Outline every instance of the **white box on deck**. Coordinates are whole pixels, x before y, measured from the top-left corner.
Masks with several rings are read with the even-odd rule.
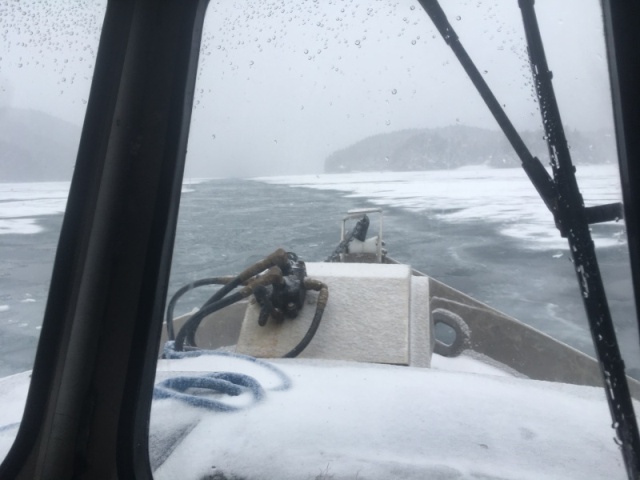
[[[304,358],[317,358],[406,365],[429,366],[431,353],[430,332],[428,310],[428,283],[420,282],[418,294],[415,286],[412,302],[411,269],[408,265],[323,263],[307,263],[308,277],[324,282],[329,287],[329,298],[322,320],[315,337],[299,357]],[[259,311],[257,303],[251,302],[246,312],[237,346],[238,352],[260,357],[280,357],[296,346],[306,333],[315,312],[317,293],[309,290],[306,303],[298,318],[285,320],[279,324],[270,318],[265,327],[260,327],[257,322]],[[421,310],[415,321],[426,321],[426,325],[410,327],[411,309]],[[410,351],[410,329],[421,345]]]

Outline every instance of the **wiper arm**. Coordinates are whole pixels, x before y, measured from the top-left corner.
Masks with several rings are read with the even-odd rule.
[[[567,236],[590,327],[591,333],[604,382],[606,394],[617,437],[620,443],[629,479],[637,479],[640,472],[640,437],[625,373],[625,369],[614,329],[589,227],[590,219],[599,214],[621,216],[616,212],[607,212],[608,206],[604,206],[599,209],[586,209],[579,190],[552,83],[552,74],[549,70],[532,0],[519,0],[529,52],[531,66],[551,159],[551,164],[558,191],[558,209],[556,220]]]
[[[548,68],[532,0],[519,0],[529,49],[530,60],[548,144],[554,178],[550,176],[538,158],[533,157],[480,73],[467,53],[437,0],[419,0],[420,4],[430,17],[445,41],[453,51],[521,160],[522,166],[553,216],[562,236],[567,238],[579,283],[604,383],[606,395],[617,436],[620,443],[629,479],[637,480],[640,469],[640,437],[625,373],[624,363],[621,356],[610,313],[588,224],[621,219],[623,215],[622,205],[618,203],[586,208],[578,187],[551,80],[552,75]]]
[[[488,85],[461,43],[458,37],[437,0],[419,0],[420,4],[430,17],[445,41],[449,45],[491,112],[521,161],[522,166],[549,210],[555,215],[557,194],[556,187],[553,180],[538,158],[533,156],[509,119]]]
[[[538,158],[533,156],[501,106],[483,77],[466,51],[437,0],[419,0],[420,4],[430,17],[445,41],[450,47],[481,96],[519,158],[523,168],[545,204],[556,220],[556,225],[561,231],[562,236],[567,237],[556,217],[558,192],[554,181]],[[623,218],[623,209],[620,202],[612,204],[587,208],[587,217],[590,224],[611,221]]]

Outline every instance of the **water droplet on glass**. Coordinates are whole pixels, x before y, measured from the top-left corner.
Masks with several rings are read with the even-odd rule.
[[[416,44],[416,40],[415,39],[411,41],[412,45],[415,45]]]
[[[411,10],[415,10],[415,6],[413,4],[410,8]]]
[[[391,122],[390,120],[386,120],[385,124],[388,126],[392,123]]]
[[[216,139],[216,135],[214,134],[212,134],[212,139]]]
[[[305,49],[304,52],[304,54],[308,54],[309,53],[308,49]]]
[[[456,16],[456,20],[459,21],[461,20],[461,16],[457,15],[459,16]]]
[[[397,93],[397,89],[393,89],[391,93],[394,95]]]
[[[355,43],[355,44],[359,46],[360,44],[360,40],[356,40]]]

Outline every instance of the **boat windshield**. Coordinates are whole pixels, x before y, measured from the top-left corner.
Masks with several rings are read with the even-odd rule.
[[[380,408],[415,370],[411,366],[398,372],[384,392],[362,390],[347,400],[331,389],[310,398],[309,384],[335,374],[359,386],[362,374],[386,382],[376,371],[332,370],[317,358],[419,365],[420,335],[407,318],[392,326],[375,324],[378,308],[401,318],[402,302],[419,313],[416,290],[401,300],[391,285],[397,273],[370,273],[371,266],[319,267],[340,245],[340,222],[353,209],[383,209],[386,257],[428,276],[435,342],[430,371],[457,370],[461,376],[482,373],[555,380],[582,354],[595,355],[567,240],[561,237],[551,215],[520,165],[518,158],[454,55],[417,1],[391,2],[211,2],[205,23],[169,293],[174,296],[169,322],[176,318],[173,343],[158,367],[158,382],[185,370],[226,370],[229,351],[283,357],[305,334],[307,327],[296,329],[295,342],[286,333],[297,320],[266,318],[265,339],[260,341],[259,312],[273,312],[264,300],[255,300],[208,320],[194,313],[217,310],[216,286],[193,287],[198,283],[223,283],[281,247],[307,262],[308,276],[329,284],[329,300],[316,337],[296,362],[273,361],[290,376],[304,406],[283,402],[279,411],[241,413],[243,419],[224,414],[205,420],[192,408],[168,423],[167,412],[176,410],[177,399],[154,403],[151,420],[151,458],[156,478],[172,478],[192,466],[196,478],[353,478],[424,478],[424,472],[478,472],[454,461],[446,467],[420,470],[417,464],[435,462],[437,456],[415,453],[410,432],[385,434],[385,420],[374,420],[360,411],[380,415]],[[600,3],[594,2],[535,2],[572,157],[587,206],[621,201]],[[517,2],[447,1],[442,6],[458,36],[532,154],[549,169],[549,155]],[[593,225],[592,230],[628,374],[640,378],[640,362],[624,220]],[[366,334],[354,328],[349,348],[326,332],[332,321],[371,324]],[[477,394],[441,415],[454,417],[504,393],[500,388]],[[604,396],[599,392],[600,434],[619,463]],[[504,334],[520,321],[562,344]],[[455,322],[461,317],[472,337],[455,359],[436,353],[453,349],[464,333]],[[194,345],[225,352],[223,358],[182,359]],[[523,427],[519,440],[561,435],[560,430]],[[336,310],[345,294],[350,305],[367,298],[356,319]],[[407,408],[402,421],[431,422],[410,402],[389,408]],[[582,438],[553,448],[580,453],[587,477],[592,472],[585,462]],[[333,275],[361,278],[379,275],[384,287],[361,280],[346,288]],[[503,476],[519,479],[525,455],[519,454]],[[574,476],[577,470],[554,471],[552,455],[544,462],[547,475]],[[184,433],[157,449],[170,425]],[[378,213],[370,213],[369,239],[378,235]],[[592,412],[575,398],[569,401],[582,419]],[[316,291],[309,291],[305,310],[317,311]],[[457,449],[460,432],[454,429],[447,445]],[[464,426],[484,420],[462,416]],[[342,347],[319,347],[315,342],[334,342]],[[372,446],[362,439],[370,435],[381,439]],[[361,216],[347,220],[347,234]],[[578,361],[578,377],[590,368]],[[506,323],[494,323],[490,318],[510,318]],[[310,411],[319,418],[309,427]],[[478,449],[494,449],[480,440]],[[408,355],[398,361],[397,348]],[[253,341],[269,344],[254,349]],[[248,420],[261,426],[249,430]],[[409,395],[427,395],[419,389]]]
[[[570,248],[522,167],[521,161],[452,51],[418,0],[242,0],[209,2],[202,35],[183,182],[149,426],[149,457],[154,479],[231,479],[623,478],[626,470],[603,390],[583,301],[586,288],[577,281]],[[0,8],[0,348],[0,461],[12,446],[24,404],[88,93],[106,2],[11,2]],[[572,159],[586,206],[622,202],[600,1],[596,0],[537,0],[535,6]],[[524,142],[551,175],[550,157],[518,2],[447,0],[441,6],[469,55]],[[624,218],[590,226],[633,396],[640,399],[640,352]]]
[[[106,5],[106,1],[81,2],[62,0],[58,2],[23,1],[0,4],[0,383],[0,461],[4,459],[18,430],[23,411],[50,286],[51,274],[84,119]]]

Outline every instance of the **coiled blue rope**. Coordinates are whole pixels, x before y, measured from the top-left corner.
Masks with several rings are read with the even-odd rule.
[[[185,392],[190,389],[202,389],[231,396],[237,396],[247,392],[252,395],[254,404],[264,399],[266,392],[259,382],[249,375],[231,372],[213,372],[206,375],[173,377],[157,384],[154,389],[154,399],[161,399],[172,398],[183,402],[189,405],[214,411],[229,412],[240,410],[249,406],[233,406],[216,399],[209,398],[205,396]],[[169,359],[191,358],[206,355],[224,356],[241,359],[259,365],[275,374],[280,379],[280,384],[270,390],[283,391],[291,388],[291,382],[288,376],[281,370],[270,363],[250,356],[230,352],[201,350],[183,351],[175,351],[174,341],[168,341],[164,347],[163,357]]]

